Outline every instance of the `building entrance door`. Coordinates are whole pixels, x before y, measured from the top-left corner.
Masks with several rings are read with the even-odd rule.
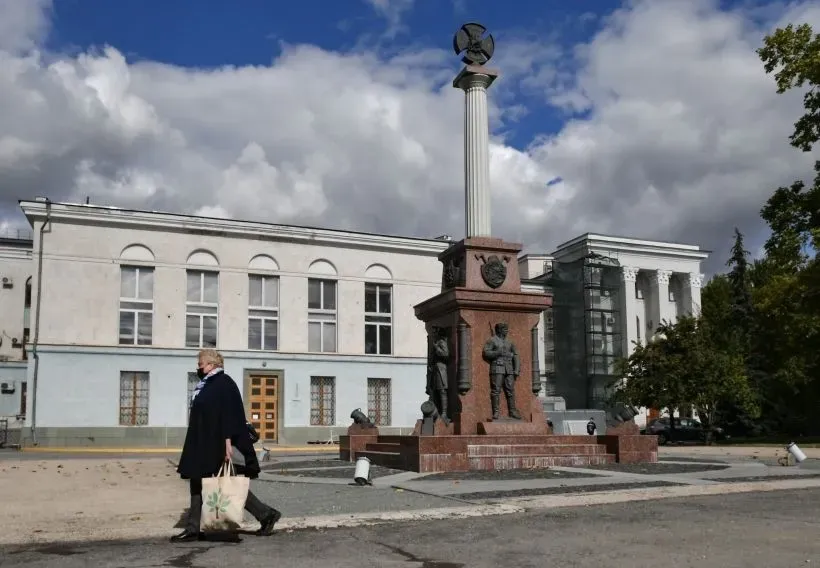
[[[260,441],[269,442],[278,442],[278,385],[280,377],[276,375],[251,375],[248,402],[248,415],[250,420],[260,437]]]

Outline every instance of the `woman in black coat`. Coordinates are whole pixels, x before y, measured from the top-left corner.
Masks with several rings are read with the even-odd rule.
[[[193,395],[187,432],[177,471],[183,479],[190,480],[191,505],[184,531],[172,537],[171,542],[183,542],[201,539],[200,520],[202,505],[202,478],[216,475],[222,466],[238,452],[245,464],[234,464],[235,473],[254,479],[258,477],[260,467],[246,423],[244,407],[239,389],[231,377],[224,373],[222,356],[216,350],[206,349],[199,352],[197,372],[200,380]],[[272,534],[275,523],[282,517],[280,512],[266,505],[249,490],[245,507],[262,525],[257,534],[266,536]]]

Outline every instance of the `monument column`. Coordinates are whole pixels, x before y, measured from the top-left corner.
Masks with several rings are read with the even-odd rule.
[[[491,237],[491,207],[489,169],[489,131],[487,89],[499,75],[497,71],[490,70],[478,65],[466,65],[454,80],[453,86],[465,90],[464,140],[465,217],[467,237]]]

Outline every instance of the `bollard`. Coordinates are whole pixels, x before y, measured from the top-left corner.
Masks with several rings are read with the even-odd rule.
[[[786,446],[786,450],[792,455],[797,463],[803,462],[807,457],[803,451],[799,448],[795,442],[793,442]]]
[[[370,484],[369,474],[370,470],[370,460],[366,457],[361,456],[357,458],[354,476],[354,480],[356,484],[361,486]]]

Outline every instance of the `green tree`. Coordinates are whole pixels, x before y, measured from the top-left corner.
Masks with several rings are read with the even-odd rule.
[[[728,403],[735,405],[751,415],[756,415],[758,411],[756,399],[747,379],[743,357],[735,351],[716,346],[709,335],[714,331],[698,317],[682,316],[674,323],[665,322],[658,327],[656,339],[644,345],[638,345],[630,357],[619,362],[619,374],[625,378],[616,389],[616,398],[633,405],[668,409],[672,411],[690,406],[696,409],[704,425],[708,428],[717,424],[723,407]]]

